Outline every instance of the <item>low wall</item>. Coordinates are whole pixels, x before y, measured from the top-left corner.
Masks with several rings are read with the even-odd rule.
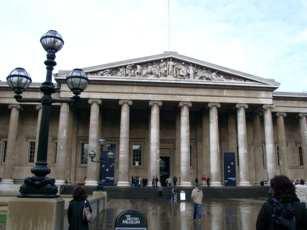
[[[90,225],[90,230],[94,230],[98,229],[97,226],[100,226],[102,221],[103,213],[103,212],[106,208],[107,204],[107,196],[106,192],[98,191],[94,191],[91,196],[90,195],[88,199],[93,211],[94,219],[94,220]],[[15,194],[10,194],[0,193],[0,211],[7,213],[8,209],[8,203],[16,198]],[[72,196],[70,195],[62,195],[61,198],[63,199],[65,203],[63,213],[64,211],[64,216],[62,213],[62,217],[64,222],[64,229],[68,229],[67,217],[66,215],[69,202],[72,198]],[[5,228],[6,223],[0,223],[0,230]],[[22,200],[24,198],[17,198]]]
[[[307,185],[296,185],[296,193],[301,202],[305,202],[307,205]]]

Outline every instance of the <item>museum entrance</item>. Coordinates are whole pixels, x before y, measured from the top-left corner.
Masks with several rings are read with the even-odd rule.
[[[225,152],[224,155],[224,185],[227,186],[236,186],[236,170],[235,157],[235,153],[233,152]]]
[[[162,186],[166,186],[166,179],[170,177],[170,157],[168,156],[161,156],[160,159],[160,181]]]
[[[114,184],[114,177],[115,169],[114,171],[115,163],[115,155],[116,145],[114,144],[108,144],[105,149],[103,146],[101,150],[100,161],[100,183],[104,186],[113,186]]]

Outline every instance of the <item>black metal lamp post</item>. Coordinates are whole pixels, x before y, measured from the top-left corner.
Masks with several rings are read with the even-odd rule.
[[[50,172],[47,162],[48,135],[49,133],[49,121],[52,103],[57,102],[74,102],[78,100],[81,92],[87,87],[88,81],[87,77],[82,69],[75,69],[66,77],[66,83],[73,93],[75,95],[70,99],[53,99],[52,94],[56,92],[56,88],[52,81],[52,72],[55,65],[56,52],[63,48],[64,42],[60,34],[54,30],[50,30],[41,37],[40,41],[47,54],[47,60],[44,62],[47,70],[46,79],[41,85],[40,89],[43,94],[42,99],[30,98],[23,98],[22,95],[23,91],[29,86],[32,81],[25,69],[21,68],[16,68],[11,72],[7,78],[8,85],[12,88],[15,93],[15,99],[19,102],[40,102],[42,105],[42,115],[40,123],[40,129],[39,133],[37,158],[34,166],[31,170],[34,176],[26,178],[23,185],[20,188],[20,197],[28,197],[51,198],[59,197],[57,195],[58,190],[55,184],[55,179],[46,177]]]

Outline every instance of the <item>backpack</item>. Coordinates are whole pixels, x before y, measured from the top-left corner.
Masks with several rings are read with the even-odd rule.
[[[92,221],[93,217],[92,213],[88,205],[87,206],[87,202],[85,199],[83,208],[82,213],[83,221],[88,223]]]
[[[294,203],[282,203],[275,199],[272,199],[272,223],[274,227],[274,229],[283,230],[296,230],[296,225],[295,208]]]

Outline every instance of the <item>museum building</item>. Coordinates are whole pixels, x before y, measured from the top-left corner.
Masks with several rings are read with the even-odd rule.
[[[130,186],[132,178],[147,178],[150,186],[152,178],[157,176],[164,185],[166,178],[176,176],[180,186],[191,186],[195,178],[210,177],[212,186],[230,185],[245,186],[258,185],[262,180],[267,180],[277,174],[286,174],[292,179],[307,178],[307,93],[296,93],[278,92],[279,83],[271,79],[262,78],[181,55],[175,52],[165,52],[161,54],[90,67],[84,69],[90,81],[78,104],[72,105],[66,103],[54,104],[51,115],[48,151],[48,164],[51,169],[51,176],[56,178],[56,184],[83,183],[94,186],[101,182],[105,185]],[[37,132],[41,115],[41,106],[33,103],[17,103],[12,92],[6,82],[0,81],[0,175],[2,184],[20,183],[25,177],[30,176],[36,157]],[[65,82],[65,78],[69,71],[60,71],[55,75],[58,91],[53,95],[57,98],[67,98],[72,96]],[[23,97],[40,98],[39,84],[33,83]]]

